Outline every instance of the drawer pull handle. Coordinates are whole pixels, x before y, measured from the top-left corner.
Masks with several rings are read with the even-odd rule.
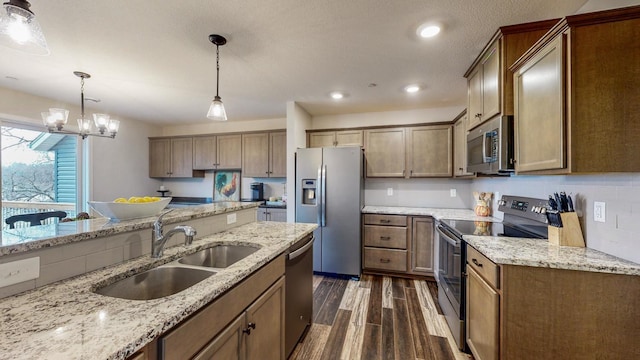
[[[388,219],[382,219],[381,218],[380,223],[389,223],[392,221]]]
[[[479,263],[474,257],[472,260],[472,261],[475,265],[479,267],[483,267],[483,264]]]
[[[387,258],[388,259],[385,259],[381,258],[380,261],[382,263],[390,263],[391,261],[391,260]]]
[[[392,238],[389,236],[380,236],[380,240],[389,240]]]

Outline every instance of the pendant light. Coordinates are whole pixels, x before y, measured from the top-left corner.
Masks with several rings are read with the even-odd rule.
[[[63,128],[67,123],[69,111],[64,109],[54,108],[50,108],[48,112],[41,113],[44,124],[50,133],[75,134],[80,136],[84,139],[89,136],[105,137],[114,138],[119,130],[119,121],[114,119],[110,119],[110,116],[106,114],[93,114],[94,123],[99,133],[92,133],[92,120],[85,118],[84,95],[84,80],[92,76],[87,73],[79,71],[74,71],[74,74],[81,79],[81,117],[77,120],[79,131],[70,131]]]
[[[29,9],[31,5],[27,0],[10,0],[4,3],[0,13],[0,44],[27,53],[37,55],[49,55],[50,52],[40,26],[33,12]]]
[[[219,86],[219,46],[225,45],[227,41],[223,36],[215,34],[209,35],[209,39],[216,47],[216,94],[214,98],[207,114],[207,118],[217,121],[226,121],[227,117],[225,109],[221,99],[218,94]]]

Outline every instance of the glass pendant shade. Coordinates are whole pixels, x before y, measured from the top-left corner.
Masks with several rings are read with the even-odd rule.
[[[120,120],[119,122],[119,120],[111,119],[110,118],[109,123],[107,128],[109,133],[113,136],[115,136],[117,133],[119,129]]]
[[[80,134],[82,135],[86,135],[92,132],[92,124],[91,119],[82,118],[77,120]]]
[[[5,3],[0,11],[0,44],[26,53],[37,55],[49,55],[50,53],[46,40],[43,34],[39,23],[32,12],[27,9],[30,5],[27,1],[21,0],[14,0]]]
[[[226,121],[227,117],[225,109],[220,97],[216,95],[211,105],[207,114],[207,118],[216,121]]]

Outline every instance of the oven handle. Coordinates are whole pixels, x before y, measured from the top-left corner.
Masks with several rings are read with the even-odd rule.
[[[436,228],[436,229],[443,239],[452,245],[456,247],[460,245],[460,240],[457,240],[452,236],[449,233],[442,225],[438,224]]]

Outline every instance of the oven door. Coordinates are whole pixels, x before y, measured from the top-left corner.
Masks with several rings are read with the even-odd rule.
[[[439,224],[436,228],[439,235],[439,263],[438,276],[439,284],[444,290],[447,296],[458,316],[460,316],[460,308],[462,297],[463,285],[462,281],[463,253],[464,250],[462,245],[463,241],[458,239],[446,228]]]

